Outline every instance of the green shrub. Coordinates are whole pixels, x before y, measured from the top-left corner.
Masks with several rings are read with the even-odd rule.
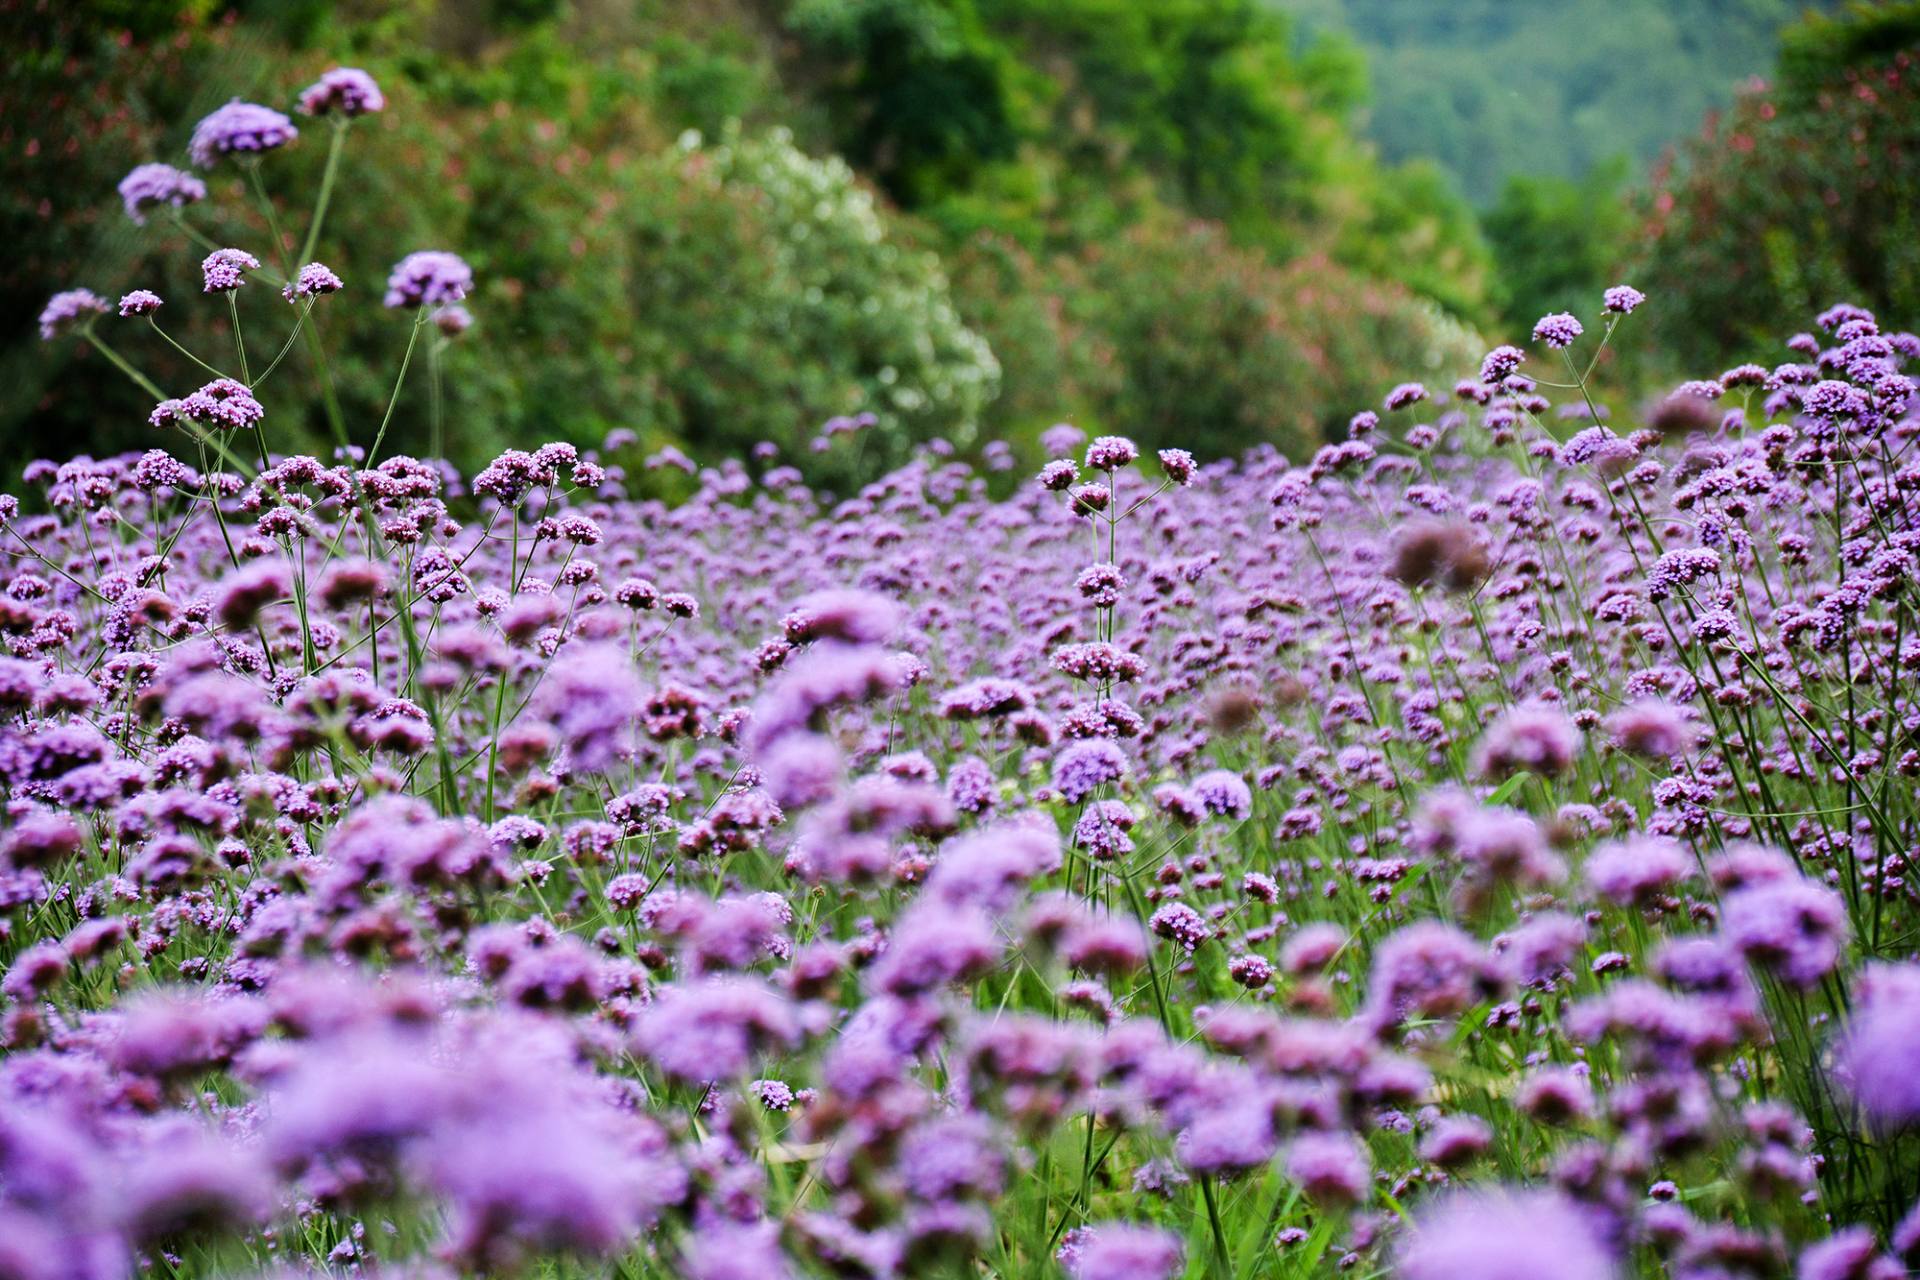
[[[970,444],[1001,375],[987,342],[959,319],[937,258],[892,236],[873,195],[841,160],[807,157],[782,129],[752,138],[733,133],[709,144],[693,134],[649,168],[630,195],[631,291],[645,322],[635,337],[650,383],[650,413],[660,428],[733,455],[767,439],[796,454],[827,417],[870,412],[879,419],[863,456],[874,462],[899,458],[911,442],[939,436]]]

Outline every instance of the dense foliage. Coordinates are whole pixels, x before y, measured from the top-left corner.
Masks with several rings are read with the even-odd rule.
[[[1798,27],[1783,51],[1779,81],[1743,97],[1703,138],[1686,146],[1650,199],[1650,228],[1643,272],[1672,302],[1658,330],[1661,346],[1676,360],[1742,358],[1762,350],[1775,317],[1799,314],[1843,296],[1898,311],[1920,305],[1920,89],[1914,72],[1920,49],[1920,6],[1908,0]]]
[[[1426,171],[1382,168],[1351,132],[1357,68],[1332,45],[1299,52],[1286,26],[1248,0],[1203,0],[1160,6],[911,0],[727,7],[711,21],[678,5],[450,5],[424,0],[368,15],[349,5],[264,6],[226,22],[191,4],[15,16],[23,57],[0,75],[0,215],[16,249],[0,266],[0,311],[10,317],[0,412],[12,464],[78,436],[107,449],[131,446],[142,406],[96,380],[57,376],[31,341],[31,314],[46,294],[78,282],[115,295],[138,282],[184,291],[170,218],[130,226],[109,192],[135,160],[183,162],[184,126],[237,93],[286,107],[274,87],[320,70],[320,42],[376,72],[396,106],[354,128],[346,184],[331,207],[343,275],[364,280],[420,244],[457,243],[482,270],[472,337],[442,350],[449,449],[470,465],[529,435],[590,441],[616,425],[714,457],[768,439],[792,451],[832,417],[876,413],[883,451],[949,431],[1013,439],[1033,453],[1038,430],[1061,418],[1176,434],[1227,430],[1215,408],[1228,387],[1289,410],[1270,425],[1291,446],[1355,409],[1349,390],[1381,381],[1410,350],[1422,360],[1446,331],[1429,302],[1470,323],[1486,313],[1487,265],[1470,212]],[[392,327],[349,314],[333,351],[328,387],[302,351],[285,374],[307,397],[281,417],[288,443],[316,450],[336,437],[332,420],[378,417],[398,340]],[[1193,272],[1243,296],[1177,381],[1133,360],[1154,290],[1207,288]],[[243,174],[233,173],[186,220],[206,242],[270,248],[275,234]],[[325,165],[330,135],[311,129],[261,173],[279,220],[297,224]],[[1303,334],[1403,333],[1399,347],[1331,359]],[[431,409],[424,391],[396,407],[394,439],[428,448]],[[187,376],[191,364],[158,342],[139,355],[165,382]],[[800,171],[833,188],[819,210],[794,207]],[[222,341],[215,319],[177,334],[191,348]],[[981,253],[1022,277],[1021,298],[1008,298]],[[1115,264],[1114,246],[1152,245],[1142,263]],[[1177,394],[1193,383],[1222,388],[1206,405]],[[248,297],[242,317],[262,325],[274,308]],[[810,475],[838,478],[833,457],[807,458]],[[1263,434],[1239,409],[1236,446]],[[1051,346],[1030,346],[1037,325],[1059,336]],[[1071,390],[1051,404],[1021,388]],[[691,154],[678,141],[690,129],[707,141]]]
[[[1652,161],[1700,118],[1730,102],[1740,82],[1768,72],[1779,32],[1807,11],[1836,6],[1795,0],[1588,0],[1551,4],[1515,4],[1500,0],[1463,0],[1442,4],[1386,0],[1273,0],[1275,6],[1302,14],[1310,28],[1346,32],[1366,51],[1372,100],[1367,129],[1390,158],[1431,157],[1454,176],[1477,206],[1490,205],[1511,177],[1584,179],[1604,163],[1625,158],[1637,167]]]
[[[1073,1280],[1392,1274],[1411,1280],[1894,1279],[1920,1258],[1920,894],[1910,864],[1920,837],[1920,462],[1920,338],[1839,304],[1761,364],[1684,384],[1642,420],[1596,401],[1594,362],[1654,301],[1623,285],[1460,367],[1449,392],[1403,381],[1300,462],[1269,446],[1212,459],[1056,426],[1035,480],[996,498],[1012,450],[934,437],[842,500],[811,487],[778,444],[705,468],[618,427],[596,442],[507,450],[472,472],[393,449],[393,405],[425,381],[431,416],[458,402],[462,366],[442,359],[503,291],[484,265],[430,244],[373,273],[342,272],[318,212],[263,256],[224,246],[200,258],[197,290],[60,291],[37,313],[40,334],[122,374],[150,406],[140,450],[35,463],[0,507],[0,1274],[34,1280],[225,1276],[596,1274],[700,1280],[1065,1274]],[[300,123],[259,103],[219,106],[191,130],[194,172],[139,168],[121,192],[149,223],[273,173],[301,130],[353,141],[400,108],[364,70],[333,68],[299,95]],[[765,215],[728,186],[809,191],[855,269],[884,255],[856,188],[775,138],[681,151],[722,221]],[[329,340],[361,326],[405,335],[378,417],[341,416],[333,461],[279,446],[293,351],[324,374]],[[1176,329],[1116,350],[1133,361],[1207,340],[1188,310],[1240,308],[1219,276],[1160,302]],[[124,353],[161,318],[223,341],[176,351],[197,373],[164,388]],[[853,416],[810,438],[851,473],[885,423]],[[961,342],[924,277],[906,336]],[[1378,336],[1300,332],[1331,366]],[[833,314],[856,353],[899,341]],[[1171,398],[1200,393],[1197,375],[1159,364]],[[684,502],[643,496],[657,472],[679,477]],[[1316,265],[1284,288],[1346,288]]]

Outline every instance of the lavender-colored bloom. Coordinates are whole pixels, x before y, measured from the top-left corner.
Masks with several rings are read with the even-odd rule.
[[[1810,1244],[1800,1253],[1796,1268],[1796,1280],[1901,1280],[1909,1274],[1907,1269],[1892,1259],[1880,1254],[1873,1231],[1866,1226],[1853,1226],[1838,1230],[1828,1239]]]
[[[1209,813],[1241,820],[1250,816],[1252,811],[1252,794],[1244,779],[1238,774],[1228,770],[1212,770],[1194,779],[1191,785],[1192,792]]]
[[[231,292],[244,284],[244,272],[260,269],[261,263],[254,256],[236,248],[221,248],[209,254],[202,263],[205,293]]]
[[[1073,1280],[1170,1280],[1183,1267],[1183,1250],[1178,1236],[1159,1228],[1122,1222],[1105,1222],[1091,1225],[1078,1233],[1069,1246],[1063,1243],[1060,1260]]]
[[[775,1223],[748,1224],[722,1222],[706,1226],[693,1233],[687,1256],[687,1280],[787,1280],[794,1274],[780,1247]]]
[[[127,216],[137,225],[144,225],[148,211],[161,205],[179,208],[205,199],[208,190],[201,179],[167,164],[150,163],[137,166],[122,179],[118,186]]]
[[[1835,891],[1810,880],[1795,878],[1765,882],[1727,894],[1722,904],[1721,933],[1752,963],[1794,986],[1810,988],[1836,969],[1850,934],[1846,905]]]
[[[206,116],[196,125],[189,146],[190,156],[197,167],[210,169],[223,155],[254,156],[287,145],[297,138],[298,130],[287,116],[273,109],[235,99]]]
[[[463,335],[473,326],[473,316],[467,308],[459,304],[437,307],[432,311],[432,321],[436,329],[444,336],[451,338]]]
[[[1407,1016],[1439,1017],[1459,1014],[1501,986],[1501,975],[1480,943],[1451,925],[1429,920],[1409,924],[1386,939],[1376,950],[1368,996],[1369,1011],[1380,1025],[1390,1025]]]
[[[1554,1191],[1501,1191],[1456,1193],[1416,1216],[1397,1252],[1397,1275],[1406,1280],[1611,1280],[1618,1272],[1597,1227],[1576,1204]]]
[[[1157,456],[1166,477],[1176,485],[1189,486],[1193,484],[1198,474],[1198,464],[1188,450],[1168,448],[1159,450]]]
[[[1558,349],[1569,347],[1584,332],[1580,322],[1569,313],[1556,313],[1541,318],[1533,328],[1533,338],[1551,348]]]
[[[1310,1132],[1299,1135],[1289,1146],[1286,1164],[1287,1176],[1300,1187],[1302,1194],[1319,1203],[1337,1205],[1356,1205],[1366,1200],[1370,1182],[1371,1161],[1365,1148],[1345,1133]]]
[[[1491,1127],[1477,1116],[1450,1116],[1440,1119],[1420,1142],[1419,1157],[1442,1168],[1454,1168],[1471,1161],[1487,1151],[1492,1146],[1493,1136]]]
[[[1859,1005],[1840,1044],[1838,1057],[1847,1087],[1868,1117],[1885,1128],[1902,1128],[1920,1122],[1920,966],[1870,966],[1861,987]]]
[[[1481,382],[1489,384],[1498,384],[1519,369],[1525,358],[1524,352],[1512,345],[1501,345],[1488,352],[1483,361],[1480,372]]]
[[[816,592],[802,599],[781,622],[787,639],[795,644],[827,639],[853,644],[875,645],[885,641],[899,623],[900,609],[894,602],[873,592],[850,589],[839,589]]]
[[[1603,305],[1606,312],[1622,315],[1629,314],[1647,300],[1643,292],[1633,287],[1626,285],[1616,285],[1605,289],[1603,296]]]
[[[1692,719],[1683,708],[1659,699],[1644,699],[1608,716],[1606,729],[1614,745],[1627,753],[1657,760],[1671,760],[1690,751],[1699,733]]]
[[[1128,761],[1117,745],[1105,738],[1088,738],[1075,741],[1063,748],[1055,762],[1053,776],[1055,788],[1071,803],[1080,803],[1102,786],[1118,782],[1128,774]]]
[[[253,428],[264,418],[264,409],[246,386],[233,380],[221,378],[209,383],[183,399],[163,401],[150,414],[149,421],[155,428],[191,423],[213,430],[229,431]]]
[[[386,104],[378,85],[368,73],[357,68],[337,67],[322,74],[319,80],[302,91],[298,98],[299,110],[305,114],[319,116],[337,112],[349,118],[382,111]]]
[[[756,1057],[773,1048],[791,1048],[798,1040],[799,1026],[790,1002],[760,981],[735,977],[720,977],[668,985],[645,1011],[635,1029],[635,1041],[641,1052],[662,1070],[677,1078],[701,1082],[726,1081],[742,1077]]]
[[[1348,935],[1341,926],[1328,922],[1316,922],[1302,926],[1289,937],[1280,953],[1280,966],[1290,974],[1301,975],[1322,970],[1332,963],[1348,945]]]
[[[636,723],[647,697],[625,648],[610,644],[569,646],[549,671],[539,693],[542,709],[560,733],[573,768],[589,773],[605,771],[633,742]]]
[[[1407,408],[1428,398],[1428,390],[1423,384],[1415,382],[1399,384],[1391,390],[1384,399],[1383,408],[1390,412]]]
[[[1129,464],[1139,457],[1138,447],[1131,441],[1123,437],[1103,436],[1095,439],[1087,446],[1086,465],[1094,470],[1111,471]]]
[[[1697,861],[1677,841],[1657,836],[1636,836],[1623,841],[1609,842],[1598,847],[1590,854],[1583,868],[1583,877],[1593,890],[1609,900],[1621,905],[1647,905],[1658,896],[1666,894],[1698,873]]]
[[[106,301],[88,289],[74,289],[61,292],[52,296],[38,317],[39,332],[43,341],[51,341],[65,332],[90,321],[93,316],[106,313],[109,309]]]
[[[118,313],[123,318],[153,314],[164,304],[158,294],[143,289],[131,291],[119,300]]]
[[[472,269],[464,260],[451,252],[428,250],[412,253],[395,265],[389,277],[383,301],[388,308],[442,307],[463,302],[473,287]]]
[[[1540,703],[1515,707],[1499,716],[1483,735],[1476,751],[1476,766],[1482,774],[1497,781],[1523,771],[1554,778],[1570,771],[1579,743],[1579,730],[1563,712]]]
[[[283,295],[289,303],[339,291],[345,286],[339,276],[322,263],[314,262],[304,265],[298,272],[295,279],[283,287]]]

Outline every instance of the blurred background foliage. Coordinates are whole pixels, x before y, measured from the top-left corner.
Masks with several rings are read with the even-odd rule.
[[[999,437],[1030,458],[1039,430],[1057,420],[1216,453],[1264,440],[1302,451],[1407,376],[1450,382],[1491,342],[1520,338],[1544,310],[1591,310],[1600,287],[1626,277],[1657,293],[1655,345],[1617,363],[1643,376],[1769,354],[1756,335],[1844,296],[1915,318],[1915,110],[1908,62],[1920,34],[1920,0],[1799,12],[1788,0],[1578,0],[1562,5],[1381,0],[0,0],[0,235],[0,461],[149,445],[145,400],[80,343],[39,344],[33,317],[55,289],[153,287],[170,300],[159,319],[196,351],[228,350],[224,311],[199,299],[198,252],[161,218],[142,230],[122,214],[113,184],[141,160],[181,163],[194,120],[234,95],[289,109],[295,93],[331,64],[365,66],[389,93],[388,111],[355,123],[321,254],[354,290],[317,310],[349,423],[378,421],[406,338],[406,320],[372,305],[390,263],[417,247],[449,247],[476,267],[475,328],[443,352],[449,451],[469,467],[509,445],[633,429],[643,450],[672,442],[698,457],[739,456],[764,439],[823,479],[841,481],[937,436],[965,449]],[[318,451],[327,438],[316,370],[296,351],[269,399],[277,441]],[[325,156],[326,127],[314,121],[262,169],[285,223],[301,226]],[[208,237],[266,254],[266,225],[232,168],[189,217]],[[138,324],[107,319],[102,330],[170,391],[194,385],[197,371]],[[291,317],[264,283],[242,292],[252,345],[276,345]],[[403,448],[425,445],[427,391],[417,377],[402,396],[393,431]],[[824,420],[868,411],[880,421],[858,446],[808,447]]]

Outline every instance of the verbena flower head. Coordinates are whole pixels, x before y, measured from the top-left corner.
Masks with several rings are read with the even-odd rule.
[[[222,378],[206,384],[187,397],[163,402],[153,410],[149,421],[156,427],[191,423],[207,428],[223,431],[238,430],[255,426],[264,418],[264,409],[244,385],[234,380]]]
[[[1072,1280],[1169,1280],[1182,1269],[1184,1255],[1179,1237],[1157,1227],[1108,1221],[1075,1230],[1070,1241],[1064,1242],[1059,1251],[1059,1260]]]
[[[89,321],[94,317],[108,312],[108,303],[88,289],[74,289],[61,292],[50,298],[37,319],[42,341],[51,341],[64,333]]]
[[[1562,712],[1545,704],[1529,704],[1513,708],[1497,718],[1482,737],[1476,752],[1477,767],[1483,774],[1496,780],[1524,771],[1554,778],[1570,770],[1580,741],[1579,728]]]
[[[1170,448],[1158,450],[1158,456],[1163,472],[1170,481],[1181,486],[1190,486],[1198,476],[1198,464],[1188,450]]]
[[[162,307],[163,302],[159,295],[151,291],[142,289],[123,295],[119,302],[118,313],[123,318],[152,314]]]
[[[464,301],[473,286],[472,271],[468,264],[454,253],[429,250],[412,253],[395,265],[389,277],[383,303],[390,308],[444,307]]]
[[[204,182],[189,173],[163,163],[149,163],[135,167],[117,185],[127,216],[137,225],[144,225],[149,211],[162,206],[178,208],[204,200],[208,192]]]
[[[261,265],[257,258],[237,248],[223,248],[214,251],[204,259],[202,266],[205,293],[223,293],[235,291],[244,284],[244,272],[258,270]]]
[[[197,168],[210,168],[223,156],[256,156],[289,144],[297,138],[298,130],[286,115],[267,107],[235,99],[206,116],[196,125],[189,146],[190,157]]]
[[[1138,448],[1130,439],[1114,436],[1103,436],[1095,439],[1087,446],[1086,465],[1094,470],[1111,471],[1131,463],[1139,456]]]
[[[1603,1241],[1599,1227],[1580,1206],[1557,1192],[1545,1191],[1457,1192],[1415,1216],[1397,1251],[1397,1275],[1407,1280],[1612,1280],[1619,1272]]]
[[[339,276],[321,262],[311,262],[300,268],[295,279],[283,287],[283,295],[290,303],[338,291],[345,286]]]
[[[1560,349],[1568,347],[1582,335],[1583,329],[1579,321],[1569,313],[1554,313],[1541,318],[1533,328],[1533,338],[1551,348]]]
[[[1480,375],[1482,382],[1497,385],[1518,370],[1524,361],[1524,353],[1519,348],[1509,345],[1502,345],[1491,350],[1483,359]]]
[[[1616,285],[1605,289],[1603,296],[1604,309],[1610,313],[1622,315],[1629,314],[1646,301],[1646,296],[1639,290],[1629,285]]]
[[[349,117],[380,112],[386,105],[384,97],[376,82],[367,72],[356,68],[336,67],[322,74],[319,80],[302,91],[298,100],[300,112],[308,115],[321,116],[336,113]]]

